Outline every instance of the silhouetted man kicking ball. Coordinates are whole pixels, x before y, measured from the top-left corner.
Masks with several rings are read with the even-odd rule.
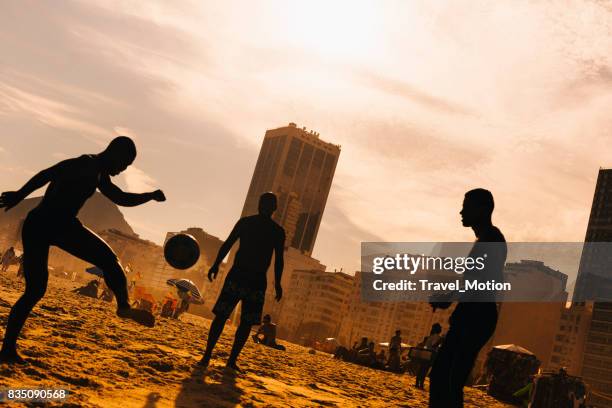
[[[450,327],[434,361],[430,376],[430,398],[429,407],[434,408],[463,408],[463,389],[479,352],[495,331],[498,315],[494,292],[462,293],[459,302],[449,319]],[[504,237],[500,230],[492,224],[491,218],[494,207],[493,195],[487,190],[481,188],[466,192],[461,213],[463,226],[472,228],[477,238],[467,258],[485,257],[484,269],[478,271],[474,270],[465,272],[464,276],[466,280],[484,281],[493,279],[497,282],[504,282],[503,271],[507,254],[507,248]],[[437,302],[431,304],[433,308],[447,309],[451,302]]]
[[[43,198],[37,207],[31,210],[24,221],[22,232],[22,242],[24,250],[23,266],[26,285],[25,292],[11,309],[0,354],[0,362],[24,363],[16,349],[17,338],[32,309],[46,292],[48,277],[48,251],[52,244],[83,260],[96,266],[103,271],[106,284],[115,294],[118,306],[117,313],[120,317],[132,319],[143,325],[152,326],[155,319],[150,313],[130,308],[125,274],[112,249],[97,235],[81,224],[77,217],[79,211],[89,197],[98,189],[113,202],[122,206],[136,206],[152,200],[164,202],[165,196],[161,190],[140,194],[126,193],[112,183],[110,178],[124,171],[136,158],[136,146],[129,137],[121,136],[114,139],[103,152],[96,155],[86,155],[63,161],[37,174],[18,191],[1,193],[0,207],[8,211],[37,189],[49,184]]]
[[[213,309],[215,316],[209,331],[206,350],[198,365],[208,367],[213,350],[223,330],[226,321],[236,306],[241,301],[241,312],[240,323],[235,335],[234,343],[226,366],[238,372],[242,371],[236,365],[237,358],[249,336],[252,326],[261,322],[267,284],[266,273],[271,262],[272,253],[275,255],[275,280],[276,300],[280,301],[282,295],[281,278],[284,265],[283,256],[285,237],[284,229],[270,218],[277,207],[277,197],[269,192],[261,195],[259,202],[259,213],[239,220],[220,249],[216,259],[208,274],[210,282],[217,277],[219,266],[237,240],[241,241],[234,262],[225,280],[223,288]]]

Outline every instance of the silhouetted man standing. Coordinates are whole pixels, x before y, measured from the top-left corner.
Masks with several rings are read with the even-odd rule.
[[[463,389],[479,352],[495,331],[498,316],[494,293],[484,292],[462,296],[449,320],[450,327],[433,365],[430,376],[430,398],[429,407],[434,408],[452,408],[463,407]],[[472,228],[477,238],[468,257],[475,259],[482,256],[486,259],[484,270],[464,273],[466,280],[488,280],[493,279],[497,282],[503,282],[503,273],[507,252],[507,248],[504,237],[500,230],[492,224],[491,218],[494,207],[493,196],[487,189],[474,189],[465,194],[461,213],[463,226]],[[450,306],[450,302],[432,303],[432,307],[445,309]]]
[[[236,361],[249,336],[252,326],[261,322],[267,284],[266,275],[273,252],[275,257],[275,280],[276,300],[280,301],[282,295],[281,278],[284,265],[283,256],[285,237],[284,229],[270,218],[277,207],[277,199],[275,194],[269,192],[261,195],[259,201],[259,214],[242,218],[237,222],[228,238],[221,247],[215,261],[208,274],[210,282],[217,277],[219,266],[237,240],[240,240],[234,263],[225,280],[223,288],[213,309],[215,316],[209,331],[206,350],[198,365],[208,367],[213,350],[223,330],[226,321],[238,303],[241,302],[241,312],[240,323],[235,335],[234,343],[226,366],[240,372]]]
[[[155,323],[152,314],[130,308],[125,274],[114,252],[100,237],[81,224],[77,217],[78,212],[87,200],[98,189],[113,202],[122,206],[136,206],[152,200],[164,201],[165,197],[161,190],[148,193],[136,194],[124,192],[112,182],[110,177],[118,175],[132,163],[136,156],[136,146],[129,137],[121,136],[112,140],[104,151],[96,155],[86,155],[63,161],[37,174],[18,191],[1,193],[0,208],[11,209],[34,191],[48,184],[45,194],[38,206],[30,211],[23,224],[22,241],[24,250],[23,267],[26,285],[25,292],[11,309],[0,355],[0,361],[11,363],[24,363],[16,350],[17,338],[33,307],[45,295],[48,278],[48,254],[50,245],[54,245],[99,268],[103,271],[106,284],[115,294],[117,301],[117,314],[121,317],[130,318],[142,324],[151,326]]]

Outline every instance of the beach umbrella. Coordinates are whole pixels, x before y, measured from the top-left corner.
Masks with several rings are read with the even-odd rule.
[[[99,268],[94,266],[94,267],[87,268],[85,271],[87,271],[86,272],[98,277],[103,277],[104,275],[103,271]]]
[[[494,346],[494,349],[503,350],[521,354],[531,355],[535,355],[532,352],[520,346],[513,344],[505,344],[507,345],[502,345]]]
[[[188,292],[192,298],[196,302],[203,302],[203,298],[198,288],[191,280],[185,279],[168,279],[167,282],[168,285],[176,287],[180,291]]]

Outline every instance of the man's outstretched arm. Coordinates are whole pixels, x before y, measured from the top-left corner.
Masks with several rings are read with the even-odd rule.
[[[282,288],[281,283],[282,275],[284,267],[284,255],[285,235],[283,231],[282,237],[278,241],[275,248],[275,263],[274,267],[275,277],[275,282],[276,300],[280,301],[282,297]]]
[[[55,178],[64,170],[76,169],[78,167],[77,163],[78,159],[68,159],[70,160],[65,160],[53,166],[41,171],[34,176],[20,189],[16,191],[3,192],[0,198],[0,208],[5,208],[5,211],[7,211],[15,206],[34,191],[44,186]]]
[[[101,178],[100,183],[98,187],[101,192],[113,202],[118,205],[128,207],[138,206],[152,200],[159,201],[165,201],[165,196],[161,190],[157,190],[152,192],[142,193],[130,193],[122,191],[119,187],[112,183],[108,175],[103,175]]]
[[[211,283],[213,279],[215,279],[218,273],[218,269],[223,260],[228,254],[234,244],[239,238],[241,233],[242,228],[241,219],[235,225],[226,241],[224,242],[220,248],[214,263],[211,267],[208,273],[208,278]]]

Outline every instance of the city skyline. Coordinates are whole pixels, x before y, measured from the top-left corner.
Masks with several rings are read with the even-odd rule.
[[[135,192],[158,186],[168,192],[168,203],[122,210],[139,235],[161,244],[166,232],[197,225],[224,240],[240,212],[265,131],[291,122],[317,130],[325,140],[343,147],[313,255],[331,269],[358,270],[360,241],[470,241],[472,232],[461,227],[458,214],[464,191],[477,186],[492,190],[497,204],[495,221],[512,241],[583,241],[598,168],[611,163],[609,106],[612,98],[610,9],[598,2],[563,5],[464,3],[445,4],[376,2],[333,3],[286,4],[271,2],[235,7],[210,3],[154,4],[64,2],[60,5],[37,4],[38,14],[11,2],[3,6],[0,42],[10,57],[0,68],[0,186],[2,190],[17,189],[36,171],[66,157],[96,152],[117,133],[135,137],[141,152],[133,168],[120,181]],[[23,144],[40,146],[30,158],[25,156]],[[232,164],[222,158],[226,151],[234,152]],[[223,179],[214,176],[236,166]]]

